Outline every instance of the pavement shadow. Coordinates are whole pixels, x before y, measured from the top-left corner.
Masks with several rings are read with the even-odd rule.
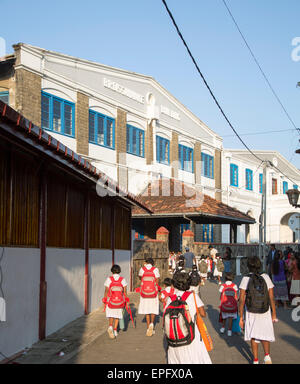
[[[281,335],[280,338],[285,341],[292,345],[298,350],[300,351],[300,338],[295,338],[294,336],[288,335]]]

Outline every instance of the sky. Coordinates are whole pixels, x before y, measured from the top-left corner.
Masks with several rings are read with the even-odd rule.
[[[223,148],[244,148],[221,114],[196,70],[171,21],[161,0],[84,0],[52,0],[48,2],[33,0],[0,0],[0,11],[2,15],[13,15],[13,17],[1,17],[0,36],[6,41],[6,53],[13,53],[12,45],[21,42],[142,74],[152,76],[214,131],[224,138]],[[168,5],[205,78],[232,124],[251,150],[276,150],[300,169],[300,155],[294,153],[300,146],[300,136],[279,105],[246,47],[222,0],[167,0]],[[296,126],[300,128],[300,87],[295,87],[300,80],[300,0],[226,0],[229,7],[248,43],[278,96]],[[298,37],[297,46],[292,46],[292,41]],[[285,131],[281,132],[265,133],[270,131]]]

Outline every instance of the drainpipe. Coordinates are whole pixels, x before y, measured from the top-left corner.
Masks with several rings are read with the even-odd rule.
[[[84,238],[85,260],[85,314],[86,316],[89,312],[89,227],[90,205],[90,201],[88,191],[87,193],[85,203],[84,225]]]
[[[112,265],[116,264],[115,263],[115,206],[114,203],[112,207],[111,218],[111,239],[112,257]]]
[[[39,339],[41,340],[45,339],[46,335],[46,309],[47,287],[47,283],[45,279],[46,275],[46,249],[47,227],[47,189],[46,171],[43,169],[41,180],[40,204],[39,223],[39,236],[40,258],[40,285],[39,308]]]

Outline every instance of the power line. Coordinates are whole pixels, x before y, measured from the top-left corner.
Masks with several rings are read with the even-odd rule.
[[[163,3],[175,27],[177,32],[188,52],[188,53],[192,60],[205,85],[209,91],[211,95],[217,106],[227,122],[238,138],[245,147],[254,157],[260,161],[263,161],[256,155],[255,155],[242,139],[237,132],[231,123],[229,119],[223,110],[211,89],[207,82],[198,65],[182,35],[171,12],[169,9],[167,4],[165,0],[162,0]]]
[[[284,106],[282,102],[272,86],[270,81],[263,70],[252,50],[235,19],[227,4],[225,0],[222,0],[227,10],[237,29],[242,38],[252,57],[259,69],[264,78],[273,94],[280,105],[282,109],[293,126],[296,131],[300,134],[300,129],[296,127],[295,123],[294,122]]]
[[[204,83],[216,104],[225,119],[233,131],[240,141],[245,147],[255,158],[261,162],[263,162],[267,160],[263,160],[254,153],[246,144],[242,139],[235,129],[231,123],[229,119],[223,110],[206,80],[199,67],[186,42],[169,8],[165,0],[161,0],[164,5],[174,25],[176,30],[186,49],[196,68]],[[292,180],[270,162],[269,163],[288,179],[294,183]],[[296,126],[297,132],[299,132]]]
[[[294,129],[287,129],[285,130],[276,130],[272,131],[258,132],[244,133],[240,134],[240,136],[244,136],[257,135],[262,135],[272,133],[286,132],[290,131],[294,131]],[[223,137],[232,137],[236,135],[231,134],[229,135],[223,135]]]

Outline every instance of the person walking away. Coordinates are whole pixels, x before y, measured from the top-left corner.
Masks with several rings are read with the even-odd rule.
[[[228,336],[232,336],[232,331],[233,319],[237,319],[238,307],[238,289],[237,285],[233,283],[234,277],[233,273],[225,273],[225,278],[226,282],[220,286],[219,290],[221,303],[220,306],[220,312],[222,324],[222,328],[220,329],[220,333],[224,334],[226,326],[226,322],[228,319],[228,328],[227,332]]]
[[[193,265],[196,264],[196,261],[194,253],[190,252],[189,246],[185,248],[186,252],[184,255],[183,255],[185,259],[185,268],[186,272],[191,272],[192,270]]]
[[[282,302],[285,309],[287,308],[287,305],[289,300],[287,283],[285,273],[285,263],[283,259],[283,255],[281,251],[278,251],[275,255],[274,259],[272,263],[271,271],[272,273],[272,278],[274,286],[274,295],[275,303],[277,307],[279,306],[279,302]]]
[[[212,274],[212,269],[213,261],[210,256],[207,256],[206,261],[208,266],[207,275],[207,279],[208,277],[211,281],[213,277]]]
[[[243,277],[239,287],[240,291],[239,307],[240,323],[241,330],[245,328],[244,335],[244,341],[251,341],[251,347],[254,359],[253,364],[259,364],[258,357],[258,346],[260,342],[263,347],[265,355],[264,360],[264,364],[273,364],[270,355],[270,343],[275,341],[274,328],[273,323],[278,321],[276,315],[276,310],[273,290],[274,286],[270,278],[267,274],[259,274],[262,266],[260,260],[257,256],[255,256],[248,259],[247,265],[250,272],[247,276]],[[244,307],[246,307],[245,320],[244,319]]]
[[[200,260],[199,267],[200,274],[201,280],[201,286],[204,286],[207,278],[208,267],[208,263],[205,257],[205,255],[202,255]]]
[[[290,295],[292,295],[296,297],[300,297],[300,254],[299,252],[295,252],[293,256],[291,258],[290,270],[292,275],[291,286],[290,291]]]
[[[172,279],[168,278],[165,278],[163,283],[164,287],[164,289],[160,292],[159,296],[159,300],[163,305],[163,310],[165,310],[166,303],[167,299],[170,295],[173,295],[175,290],[173,286],[173,282]]]
[[[270,278],[272,278],[272,274],[271,270],[272,262],[274,259],[275,255],[277,252],[277,251],[274,244],[272,244],[271,243],[270,250],[267,257],[266,264],[267,272]]]
[[[104,284],[105,288],[104,298],[102,300],[105,305],[106,316],[109,322],[109,326],[107,331],[111,339],[115,339],[118,335],[117,328],[118,328],[119,320],[123,318],[123,311],[126,304],[129,300],[127,296],[127,284],[125,278],[120,276],[121,270],[120,265],[113,265],[111,269],[112,275],[107,278]]]
[[[194,293],[200,297],[200,291],[201,277],[196,265],[193,265],[192,271],[189,273],[190,279],[190,290],[196,292]]]
[[[175,269],[173,273],[173,277],[176,272],[186,272],[185,269],[185,258],[182,254],[180,257],[179,255],[179,260]]]
[[[231,264],[232,252],[230,247],[226,247],[226,249],[224,255],[224,269],[225,273],[227,273],[231,272]]]
[[[204,343],[200,336],[200,332],[194,322],[197,309],[197,307],[201,317],[206,317],[206,314],[203,303],[199,296],[195,295],[190,291],[190,276],[186,273],[179,273],[174,276],[173,283],[175,290],[175,294],[167,299],[167,305],[163,321],[164,327],[164,332],[168,344],[167,359],[169,364],[211,364],[211,360]],[[175,307],[176,300],[184,301],[181,317],[182,321],[176,321],[177,314],[172,320],[172,311],[174,311],[171,306]],[[185,345],[170,346],[170,339],[179,335],[186,338],[180,342]],[[172,332],[172,329],[176,329],[183,324],[185,324],[181,331]]]
[[[160,276],[159,270],[154,265],[154,260],[151,258],[147,258],[144,266],[139,270],[139,276],[141,280],[140,293],[140,300],[138,309],[138,313],[146,316],[147,328],[146,336],[151,336],[155,334],[154,327],[154,323],[156,315],[159,315],[159,297],[158,295],[159,289],[157,281]]]
[[[207,248],[209,248],[210,256],[211,260],[212,260],[211,264],[211,268],[212,276],[213,276],[215,266],[215,262],[214,264],[218,251],[218,250],[211,245]]]
[[[223,274],[224,269],[224,265],[220,257],[218,256],[217,255],[214,262],[215,266],[213,274],[213,276],[217,278],[219,286],[220,284],[221,286],[221,278]]]

